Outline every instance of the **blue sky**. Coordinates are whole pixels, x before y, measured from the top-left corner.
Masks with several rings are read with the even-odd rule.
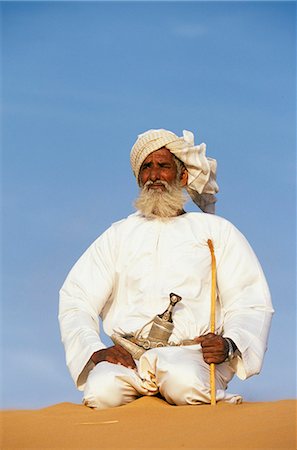
[[[296,312],[295,295],[295,195],[296,98],[295,31],[296,10],[293,2],[123,2],[1,2],[2,24],[3,169],[2,278],[2,351],[2,408],[35,408],[65,401],[80,402],[81,394],[76,391],[66,367],[57,321],[58,291],[72,265],[95,238],[113,222],[131,214],[137,189],[129,164],[129,152],[138,134],[150,128],[167,128],[179,134],[185,129],[193,130],[197,143],[206,142],[208,155],[217,159],[219,191],[217,213],[233,222],[248,238],[261,262],[270,286],[275,310],[269,344],[262,374],[244,382],[233,380],[230,391],[240,393],[249,401],[272,400],[295,397]],[[187,210],[195,210],[195,206],[189,202]]]

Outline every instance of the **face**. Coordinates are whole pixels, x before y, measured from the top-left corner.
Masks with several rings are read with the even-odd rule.
[[[176,181],[177,171],[176,165],[174,161],[172,153],[166,148],[162,148],[151,153],[144,161],[142,165],[140,170],[139,177],[140,185],[144,186],[147,181],[153,182],[153,184],[149,185],[149,189],[155,189],[164,190],[166,189],[164,185],[159,182],[162,181],[166,181],[169,185]]]

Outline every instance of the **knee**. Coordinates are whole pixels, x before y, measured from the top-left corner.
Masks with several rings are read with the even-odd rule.
[[[197,369],[194,371],[187,367],[179,367],[174,365],[166,371],[166,373],[160,381],[160,392],[162,395],[169,403],[177,405],[193,404],[210,403],[210,391],[208,377],[206,379],[203,373],[201,375]]]
[[[84,392],[83,403],[87,406],[92,408],[101,409],[109,408],[119,406],[123,404],[123,397],[119,383],[117,382],[115,370],[116,366],[109,363],[102,362],[95,367],[90,373],[87,380]]]

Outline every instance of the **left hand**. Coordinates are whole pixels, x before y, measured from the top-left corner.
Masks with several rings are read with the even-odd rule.
[[[214,363],[217,364],[224,362],[228,355],[228,350],[229,348],[228,343],[222,336],[212,333],[208,333],[208,334],[197,337],[194,339],[197,344],[201,344],[203,355],[204,361],[208,364]]]

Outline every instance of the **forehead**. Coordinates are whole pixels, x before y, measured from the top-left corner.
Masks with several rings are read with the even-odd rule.
[[[156,161],[171,162],[173,161],[173,157],[172,153],[166,148],[164,147],[162,148],[157,150],[149,154],[143,162],[143,164],[149,162]]]

